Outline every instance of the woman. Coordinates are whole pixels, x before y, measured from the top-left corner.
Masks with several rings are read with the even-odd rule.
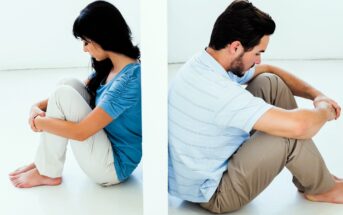
[[[140,52],[137,46],[132,45],[131,32],[120,12],[110,3],[102,1],[97,1],[90,4],[83,10],[74,22],[73,31],[74,36],[82,40],[84,44],[84,51],[89,53],[92,58],[92,66],[95,72],[83,83],[76,80],[64,80],[47,100],[41,101],[32,107],[29,119],[29,123],[33,131],[41,133],[40,143],[34,163],[10,173],[10,178],[14,186],[21,188],[25,188],[42,185],[58,185],[63,181],[61,177],[65,158],[67,143],[69,142],[78,163],[82,169],[92,180],[104,186],[120,183],[129,177],[140,161],[142,153],[141,146],[141,105],[140,66],[139,62]]]

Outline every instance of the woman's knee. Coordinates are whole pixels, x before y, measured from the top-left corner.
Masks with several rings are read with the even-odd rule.
[[[90,96],[87,90],[86,89],[85,84],[79,80],[75,78],[66,78],[61,80],[60,80],[58,84],[58,87],[63,86],[68,86],[72,88],[78,92],[86,101],[88,104],[90,100]]]
[[[58,104],[64,106],[63,104],[69,103],[73,103],[73,101],[77,101],[78,98],[76,97],[80,97],[79,93],[72,87],[68,85],[59,85],[54,91],[51,95],[49,99],[49,103],[53,101],[58,102],[55,104]]]
[[[75,89],[76,89],[81,86],[84,87],[85,87],[84,83],[83,83],[79,80],[75,78],[63,78],[65,79],[61,79],[58,83],[57,85],[59,86],[64,85],[70,86]]]
[[[53,91],[48,100],[47,116],[55,118],[61,118],[71,120],[71,117],[75,115],[79,116],[86,108],[82,108],[81,96],[80,95],[75,89],[69,86],[65,85],[60,85]]]

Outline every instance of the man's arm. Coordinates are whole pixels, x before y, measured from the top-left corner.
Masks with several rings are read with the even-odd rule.
[[[282,69],[275,66],[264,64],[262,65],[257,65],[255,70],[254,77],[258,76],[259,74],[266,73],[271,73],[276,75],[280,77],[286,84],[290,89],[292,91],[293,95],[308,99],[313,100],[317,97],[323,95],[323,93],[313,87],[304,81],[292,74]]]
[[[74,122],[51,118],[47,117],[43,117],[37,116],[34,121],[36,128],[42,131],[44,131],[60,136],[70,139],[81,141],[85,140],[96,133],[107,125],[113,120],[110,115],[107,114],[102,108],[96,107],[93,111],[86,116],[82,121],[78,122]]]
[[[287,110],[276,107],[273,107],[260,117],[260,118],[255,124],[253,128],[256,130],[262,131],[272,135],[290,138],[301,139],[305,139],[312,138],[320,129],[327,121],[334,119],[336,114],[334,108],[327,102],[323,101],[317,103],[315,109],[301,109]]]
[[[265,64],[263,65],[257,65],[255,71],[254,76],[253,78],[260,74],[265,73],[271,73],[276,75],[280,77],[285,83],[289,88],[292,91],[293,95],[312,100],[315,103],[321,101],[325,101],[331,104],[334,108],[336,112],[336,116],[335,119],[338,119],[340,115],[341,109],[341,108],[336,102],[325,95],[320,91],[316,89],[309,84],[292,74],[282,69],[275,66]]]

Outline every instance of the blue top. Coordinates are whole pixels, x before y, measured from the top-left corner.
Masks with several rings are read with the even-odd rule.
[[[127,179],[140,162],[142,154],[142,143],[141,102],[141,72],[139,63],[132,63],[123,68],[109,83],[102,85],[97,89],[95,101],[96,106],[100,107],[108,114],[112,117],[113,121],[104,128],[111,143],[114,156],[114,163],[118,179],[121,181]]]
[[[272,106],[266,103],[262,99],[255,97],[241,86],[251,80],[254,74],[255,68],[250,69],[241,78],[227,71],[213,58],[206,51],[202,51],[184,64],[170,86],[168,102],[169,124],[168,146],[169,172],[168,188],[170,194],[185,200],[193,202],[208,202],[217,188],[222,176],[223,172],[230,168],[228,161],[230,157],[239,147],[245,141],[249,138],[249,133],[258,119]]]

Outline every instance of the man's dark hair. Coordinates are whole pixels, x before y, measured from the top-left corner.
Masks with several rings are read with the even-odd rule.
[[[274,33],[275,29],[275,23],[272,19],[271,16],[255,7],[253,4],[246,0],[234,0],[228,7],[217,19],[214,25],[212,32],[209,46],[215,50],[219,50],[226,47],[226,46],[234,41],[240,41],[243,46],[245,51],[251,50],[254,46],[258,45],[262,37],[266,35],[270,35]]]

